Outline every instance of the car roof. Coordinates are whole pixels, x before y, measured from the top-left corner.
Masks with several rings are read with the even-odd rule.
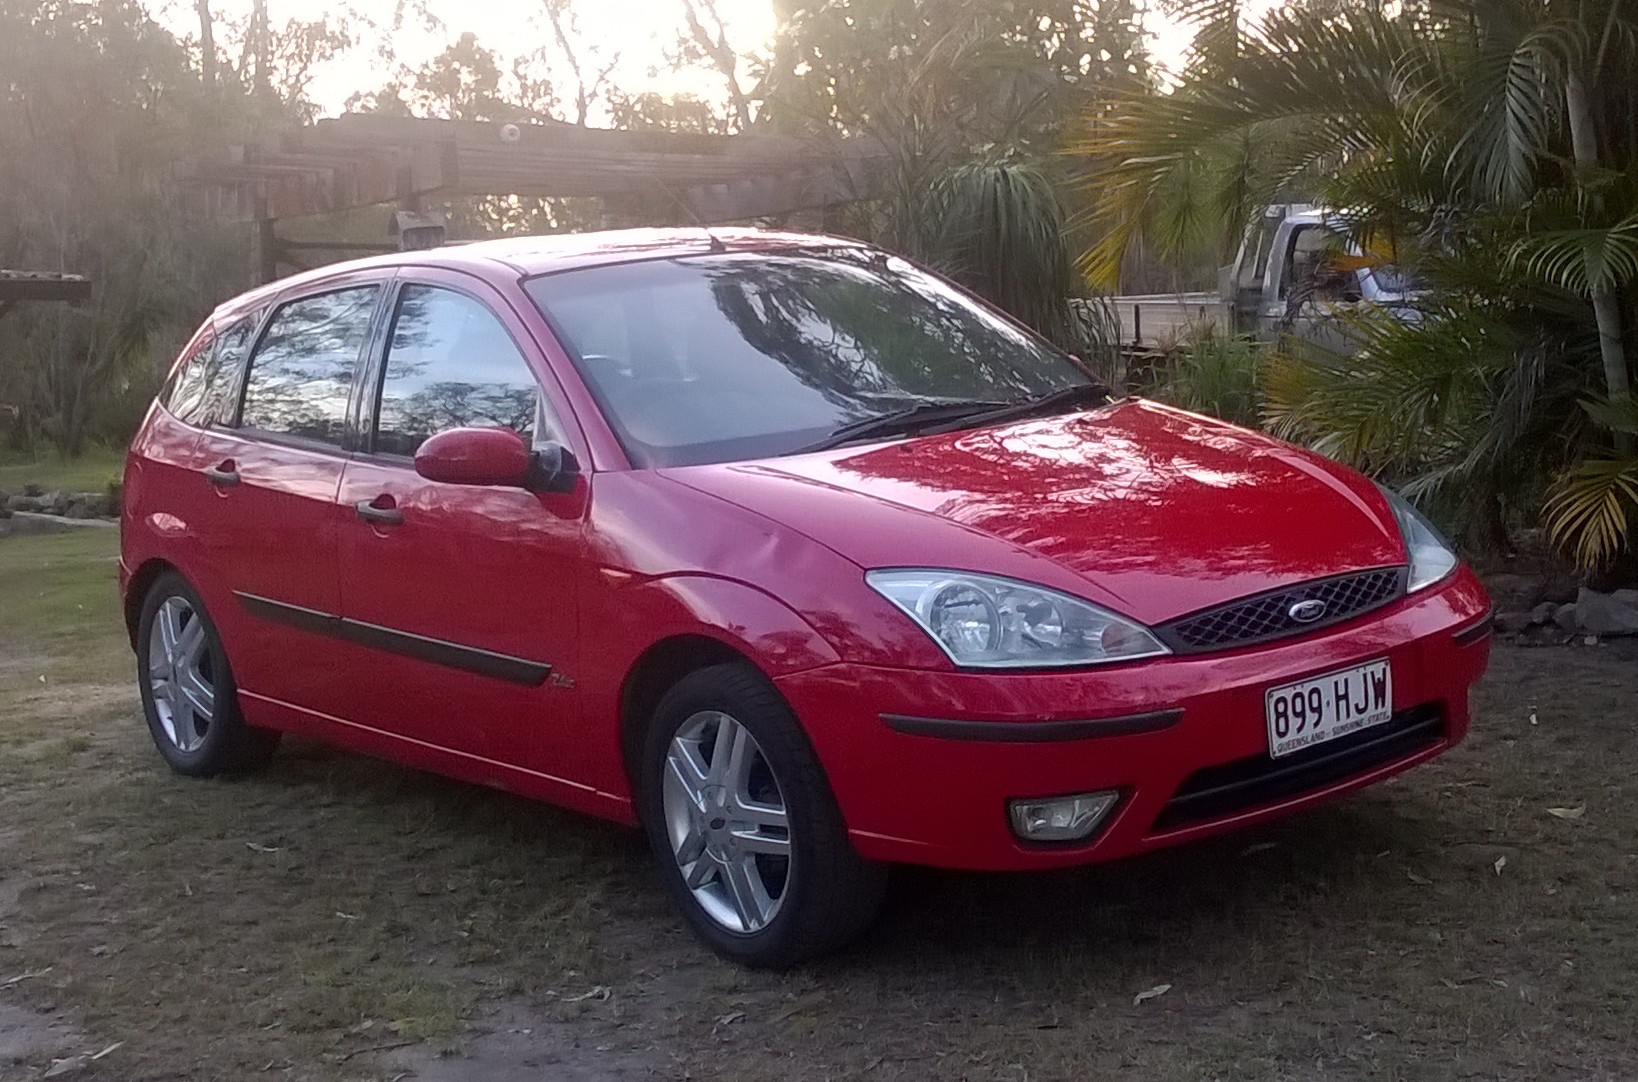
[[[520,277],[619,262],[726,251],[767,251],[822,247],[867,248],[857,240],[832,236],[740,228],[651,228],[513,237],[449,245],[431,249],[400,252],[329,264],[255,288],[228,301],[216,310],[218,319],[258,305],[293,288],[359,270],[405,266],[452,268],[492,278],[499,272]]]

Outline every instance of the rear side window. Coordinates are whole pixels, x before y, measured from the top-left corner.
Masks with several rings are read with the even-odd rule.
[[[479,301],[451,290],[423,285],[406,285],[401,293],[391,335],[377,415],[375,451],[410,457],[429,436],[454,427],[507,427],[530,441],[558,438],[528,363],[499,319]]]
[[[338,445],[342,443],[351,388],[369,331],[380,286],[371,285],[334,291],[289,302],[275,311],[250,364],[241,419],[242,426]]]

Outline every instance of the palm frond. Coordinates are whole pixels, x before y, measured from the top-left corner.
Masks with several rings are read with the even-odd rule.
[[[1631,545],[1634,518],[1638,511],[1638,459],[1592,459],[1580,463],[1563,473],[1549,494],[1544,510],[1544,522],[1550,539],[1586,570],[1604,566]]]
[[[1510,257],[1529,273],[1540,277],[1563,289],[1585,296],[1616,290],[1638,280],[1638,215],[1626,219],[1613,227],[1569,229],[1533,233],[1522,238],[1513,247]]]

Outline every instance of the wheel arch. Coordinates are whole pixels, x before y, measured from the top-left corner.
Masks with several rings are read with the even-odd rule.
[[[637,793],[640,776],[640,758],[645,731],[659,701],[670,688],[690,673],[718,664],[743,663],[762,671],[748,655],[723,640],[699,633],[683,633],[670,636],[652,644],[633,663],[622,682],[619,699],[620,746],[623,765],[632,793]]]
[[[132,571],[123,597],[123,614],[132,648],[136,650],[138,629],[145,599],[153,584],[167,572],[179,572],[175,565],[161,558],[155,557],[145,561]]]
[[[593,614],[593,620],[613,629],[613,638],[632,643],[635,652],[618,661],[610,659],[598,679],[597,705],[591,709],[616,721],[620,773],[629,793],[636,794],[640,777],[638,763],[643,733],[661,696],[686,674],[711,665],[731,662],[747,664],[770,682],[781,675],[837,662],[837,652],[805,618],[765,590],[737,580],[702,574],[681,574],[650,580],[612,598],[608,612]]]

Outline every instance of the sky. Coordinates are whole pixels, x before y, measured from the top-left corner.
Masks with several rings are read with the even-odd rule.
[[[722,94],[720,77],[708,70],[670,72],[664,53],[675,44],[682,25],[681,0],[581,0],[575,6],[581,32],[594,47],[621,58],[611,81],[627,92],[693,93],[716,100]],[[552,40],[538,0],[424,0],[429,11],[443,25],[432,30],[410,20],[390,38],[396,60],[417,68],[467,31],[506,61]],[[392,67],[377,58],[380,36],[367,37],[350,55],[325,64],[315,75],[310,94],[326,115],[339,115],[352,91],[377,89],[391,76]],[[770,0],[717,0],[717,8],[727,23],[730,43],[743,54],[760,50],[774,37],[775,21]],[[1191,32],[1153,9],[1147,17],[1151,52],[1158,65],[1178,68]],[[269,18],[278,24],[289,18],[314,19],[344,7],[324,0],[268,0]],[[155,7],[160,19],[179,34],[197,37],[197,23],[192,0],[164,0]],[[391,23],[397,0],[353,0],[352,7],[386,27]],[[251,0],[213,0],[217,19],[244,19]]]

